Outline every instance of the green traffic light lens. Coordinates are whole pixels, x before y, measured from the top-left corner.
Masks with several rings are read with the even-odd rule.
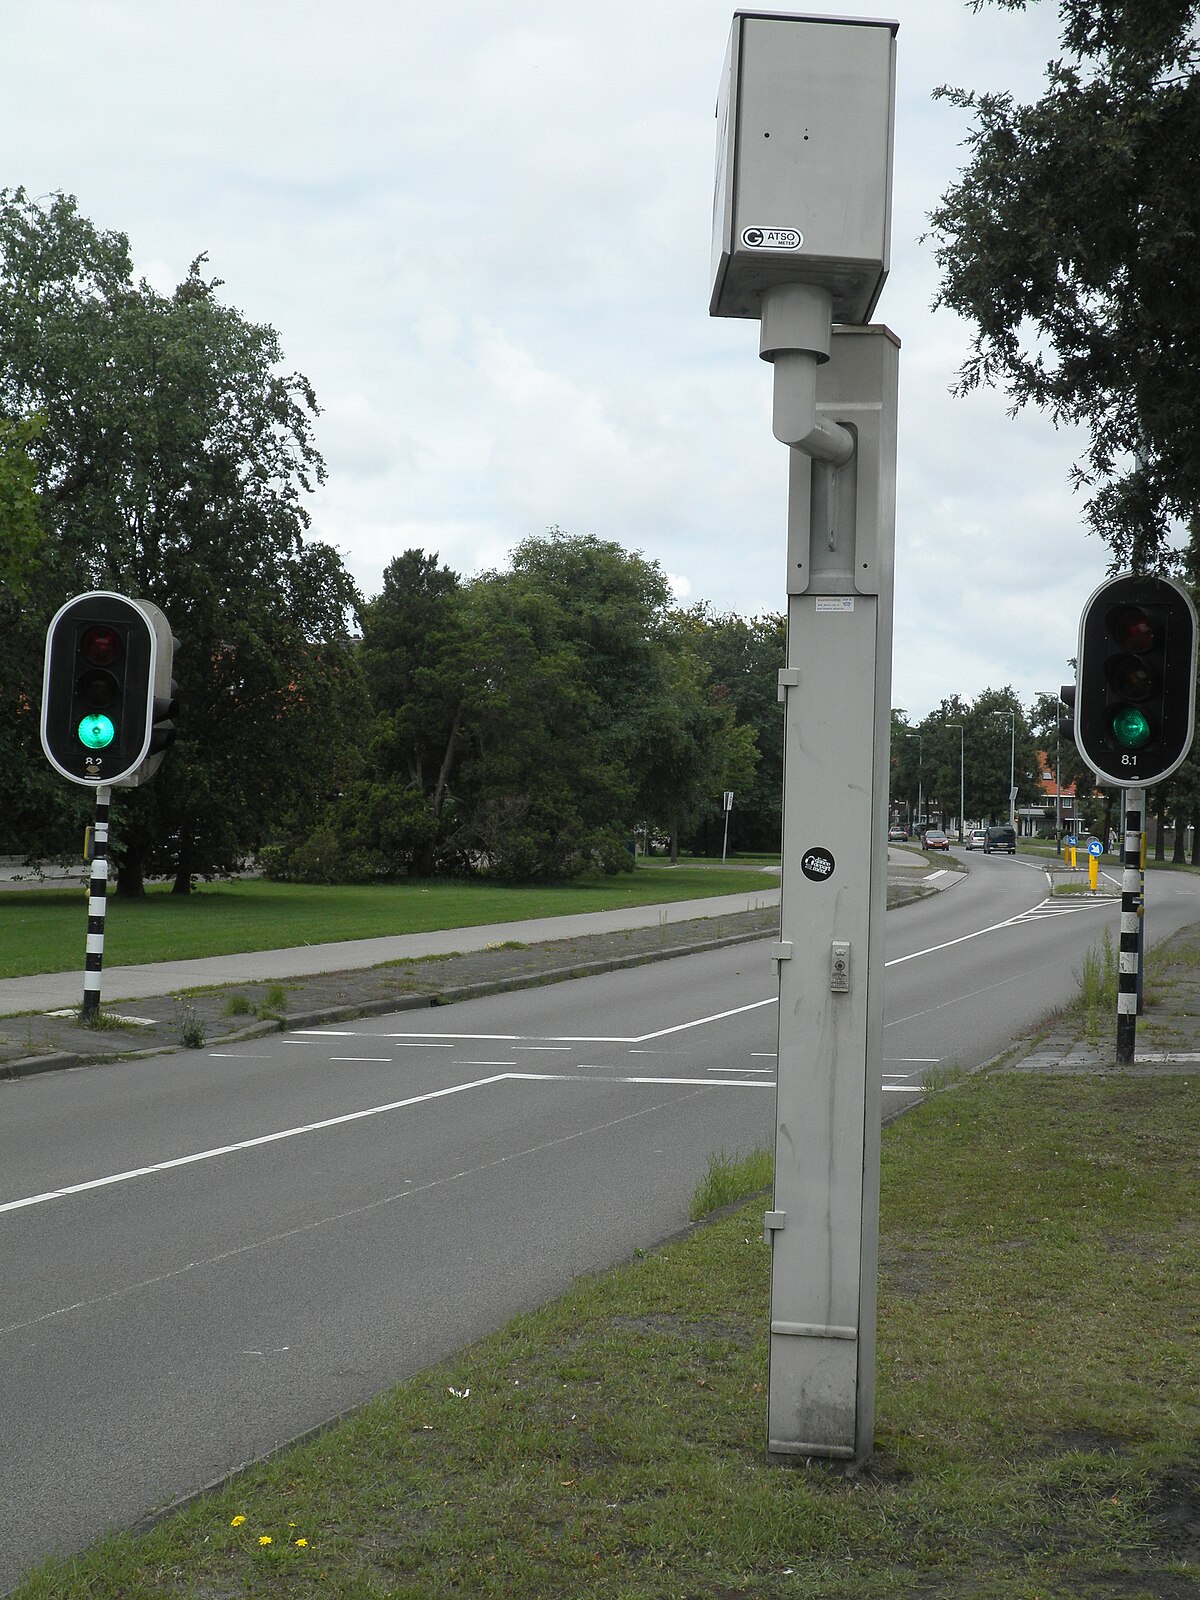
[[[96,750],[105,748],[112,743],[115,736],[114,723],[105,715],[94,713],[86,716],[78,723],[77,734],[80,741],[86,748]]]
[[[1148,719],[1142,711],[1135,707],[1124,707],[1114,715],[1112,721],[1112,729],[1115,740],[1123,749],[1134,750],[1142,748],[1151,737],[1151,727]]]

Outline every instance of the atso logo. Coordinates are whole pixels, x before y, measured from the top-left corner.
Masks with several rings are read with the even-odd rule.
[[[802,247],[803,237],[799,230],[789,228],[757,226],[744,228],[740,239],[744,247],[753,250],[774,250],[795,251]]]

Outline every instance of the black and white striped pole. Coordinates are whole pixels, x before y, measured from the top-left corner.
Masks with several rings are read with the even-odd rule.
[[[1122,894],[1120,924],[1117,1001],[1116,1059],[1118,1065],[1134,1064],[1141,962],[1141,929],[1143,898],[1141,859],[1145,790],[1141,788],[1125,789]]]
[[[99,786],[96,791],[96,815],[90,877],[83,998],[81,1014],[85,1023],[93,1022],[99,1011],[108,879],[108,839],[111,790],[110,786]]]

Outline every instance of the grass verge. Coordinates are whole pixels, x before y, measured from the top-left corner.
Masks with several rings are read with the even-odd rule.
[[[689,1207],[690,1221],[698,1221],[768,1186],[772,1182],[773,1158],[769,1150],[759,1149],[742,1156],[730,1156],[723,1150],[710,1157],[708,1169],[693,1197]]]
[[[709,866],[639,866],[631,873],[548,886],[509,886],[473,881],[415,880],[392,885],[312,886],[241,880],[205,885],[189,896],[173,896],[165,886],[153,886],[143,899],[125,901],[113,895],[107,904],[104,959],[106,966],[166,961],[605,910],[730,894],[767,893],[779,887],[777,876]],[[0,902],[0,978],[72,970],[80,965],[86,922],[86,897],[81,890],[7,891]]]
[[[198,1596],[434,1600],[444,1596],[603,1597],[607,1600],[1081,1600],[1098,1596],[1189,1600],[1200,1585],[1200,1388],[1195,1309],[1200,1302],[1200,1232],[1193,1202],[1200,1171],[1200,1079],[1043,1078],[975,1077],[884,1130],[876,1459],[861,1477],[763,1464],[768,1260],[755,1203],[678,1243],[595,1279],[365,1407],[346,1423],[249,1471],[141,1536],[113,1536],[77,1560],[41,1567],[17,1591],[20,1600],[136,1600]]]

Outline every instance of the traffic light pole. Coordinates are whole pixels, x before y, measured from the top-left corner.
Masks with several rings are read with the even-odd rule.
[[[99,785],[96,789],[96,816],[89,888],[88,914],[83,997],[81,1015],[85,1023],[93,1022],[99,1012],[108,878],[108,834],[111,787]]]
[[[1118,1065],[1133,1065],[1135,1058],[1136,1029],[1141,965],[1141,931],[1143,896],[1142,864],[1141,859],[1144,821],[1145,789],[1138,787],[1124,790],[1124,843],[1118,974],[1116,1041],[1116,1060]]]

